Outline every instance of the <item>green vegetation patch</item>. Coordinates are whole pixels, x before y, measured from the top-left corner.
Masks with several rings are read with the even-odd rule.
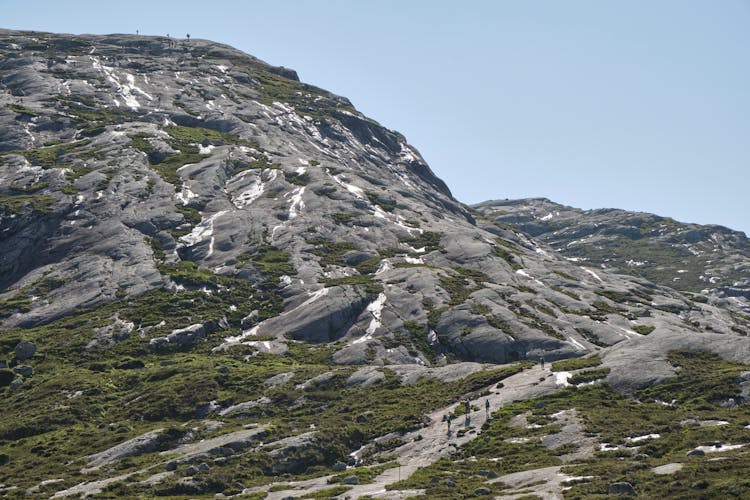
[[[499,257],[506,261],[506,262],[512,269],[517,270],[521,269],[522,265],[518,262],[515,255],[506,249],[498,246],[493,246],[492,249],[495,254]]]
[[[222,132],[203,127],[193,127],[172,125],[164,128],[170,138],[166,141],[177,153],[165,154],[157,150],[149,141],[149,136],[142,134],[135,134],[131,136],[132,146],[147,154],[150,164],[164,180],[178,187],[182,184],[177,170],[184,165],[199,162],[208,155],[200,153],[199,145],[206,146],[211,145],[218,146],[230,144],[235,145],[245,145],[251,147],[256,147],[257,143],[240,139],[238,135],[227,132]]]
[[[440,241],[444,233],[425,231],[416,236],[411,236],[399,238],[399,242],[410,246],[416,249],[424,248],[424,253],[428,253],[434,251],[442,251],[443,247],[440,245]]]
[[[338,278],[327,278],[321,281],[327,287],[348,285],[353,286],[361,286],[364,292],[367,297],[373,297],[383,292],[383,285],[375,280],[371,275],[355,275]]]
[[[300,186],[306,186],[310,180],[310,176],[306,173],[301,173],[293,172],[291,173],[285,173],[284,176],[287,181],[292,184]]]
[[[655,330],[655,327],[650,325],[636,325],[632,327],[632,330],[642,335],[647,335],[651,333]]]
[[[609,374],[610,370],[609,368],[599,368],[597,369],[589,370],[585,370],[581,372],[575,374],[568,379],[569,383],[575,385],[592,382],[605,378]]]
[[[347,252],[358,249],[355,244],[345,241],[335,241],[320,237],[317,237],[306,240],[307,243],[314,246],[311,253],[321,258],[319,262],[321,266],[328,266],[333,265],[344,266],[343,257]]]
[[[35,281],[35,282],[22,288],[12,297],[6,300],[0,301],[0,318],[8,317],[17,312],[29,312],[33,297],[39,298],[43,298],[47,296],[49,292],[63,285],[65,280],[57,278],[46,277]]]
[[[9,103],[5,105],[6,108],[20,115],[31,118],[37,116],[41,116],[41,113],[30,109],[18,104]]]
[[[450,295],[450,305],[458,305],[464,303],[472,293],[483,288],[482,283],[489,281],[489,277],[480,271],[478,271],[458,266],[453,269],[453,273],[449,275],[440,276],[441,287]]]
[[[379,207],[383,210],[387,212],[393,212],[397,208],[401,208],[396,201],[391,198],[388,198],[376,193],[369,191],[365,192],[365,193],[371,203]]]
[[[553,362],[551,365],[551,371],[555,372],[562,371],[570,371],[599,366],[601,365],[601,359],[597,356],[591,356],[593,357],[579,358],[571,358]]]
[[[48,195],[35,194],[31,195],[4,195],[0,194],[0,210],[16,214],[20,214],[29,211],[40,214],[50,212],[53,201],[52,197]]]
[[[360,467],[350,470],[348,470],[344,473],[335,475],[328,480],[329,483],[339,483],[348,477],[353,475],[357,477],[359,481],[359,484],[365,484],[372,483],[374,478],[379,475],[384,471],[391,468],[399,467],[398,462],[390,462],[378,465],[371,467]]]
[[[90,139],[85,139],[68,143],[58,144],[50,146],[10,152],[5,154],[19,154],[24,156],[32,165],[41,167],[47,169],[57,167],[71,162],[72,158],[88,158],[87,152],[83,149],[90,143]]]

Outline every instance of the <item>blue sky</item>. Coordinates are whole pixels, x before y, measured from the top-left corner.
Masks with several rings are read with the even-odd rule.
[[[358,110],[405,135],[462,202],[473,203],[489,199],[540,196],[581,208],[613,207],[653,212],[687,222],[715,223],[750,232],[750,1],[742,0],[501,1],[380,0],[376,2],[332,0],[302,1],[130,1],[126,2],[3,0],[0,6],[0,27],[74,33],[122,32],[207,38],[233,45],[270,63],[296,69],[302,80],[350,98]]]

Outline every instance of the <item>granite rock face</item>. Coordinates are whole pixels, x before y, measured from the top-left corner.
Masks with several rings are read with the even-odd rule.
[[[551,246],[567,258],[612,271],[635,275],[678,290],[731,300],[736,297],[746,310],[750,309],[750,242],[744,233],[721,226],[683,223],[653,214],[612,209],[583,210],[558,204],[544,198],[487,201],[474,206],[478,211],[498,223],[512,226]]]
[[[658,339],[713,333],[744,341],[737,334],[748,331],[748,319],[719,292],[703,303],[672,288],[638,277],[611,273],[595,259],[577,262],[553,250],[573,238],[670,238],[656,220],[642,215],[642,225],[621,223],[606,233],[595,229],[597,221],[582,227],[560,224],[556,238],[545,238],[557,216],[530,224],[529,215],[499,216],[497,203],[480,206],[479,211],[541,238],[534,241],[518,229],[486,220],[459,203],[405,138],[357,112],[347,99],[301,82],[292,70],[274,67],[232,48],[209,41],[121,35],[77,36],[0,31],[0,292],[0,326],[7,328],[41,325],[81,308],[123,303],[156,290],[171,294],[176,304],[183,297],[230,295],[257,301],[248,304],[218,302],[200,324],[190,317],[166,327],[151,315],[134,322],[144,347],[187,349],[210,338],[220,350],[239,345],[265,353],[285,353],[288,341],[336,345],[333,362],[347,364],[440,366],[459,361],[505,363],[525,358],[550,360],[583,355],[618,344],[639,343],[646,332]],[[103,326],[91,345],[109,348],[119,339]],[[714,236],[686,227],[680,241],[696,240],[693,247]],[[613,352],[613,377],[627,378],[625,366]],[[747,245],[739,234],[712,230],[738,245]],[[722,287],[742,289],[747,283],[741,279]],[[275,306],[258,312],[259,302]]]

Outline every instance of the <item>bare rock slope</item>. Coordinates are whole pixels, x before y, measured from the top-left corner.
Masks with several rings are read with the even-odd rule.
[[[6,33],[2,45],[2,144],[2,273],[4,326],[41,324],[78,308],[163,287],[179,292],[190,286],[178,282],[175,270],[190,262],[206,273],[252,281],[271,277],[284,302],[282,315],[264,321],[228,324],[243,331],[226,337],[226,344],[249,342],[254,335],[318,342],[348,341],[335,358],[344,363],[432,363],[448,357],[501,363],[529,356],[566,357],[639,335],[635,325],[652,326],[662,331],[700,330],[710,323],[714,331],[731,334],[737,320],[723,310],[689,300],[675,291],[642,280],[607,274],[569,261],[512,230],[478,226],[404,138],[356,112],[347,100],[297,81],[293,71],[269,66],[236,50],[210,42],[122,36],[78,37]],[[392,346],[400,335],[409,335],[416,349]]]

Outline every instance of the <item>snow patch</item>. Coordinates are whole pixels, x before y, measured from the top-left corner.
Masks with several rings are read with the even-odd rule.
[[[248,189],[242,192],[240,195],[233,199],[233,204],[238,208],[242,208],[251,204],[263,194],[264,190],[264,184],[260,178],[256,178]]]
[[[383,259],[385,260],[382,260],[378,268],[374,274],[376,275],[381,274],[388,271],[392,269],[392,265],[388,259]]]
[[[297,217],[305,207],[304,201],[302,199],[305,190],[305,186],[293,190],[289,211],[289,220],[293,219]]]
[[[366,198],[364,190],[360,188],[341,179],[342,175],[333,175],[332,178],[339,184],[345,188],[356,197],[360,199],[364,199]]]
[[[184,244],[182,246],[190,247],[198,244],[206,240],[210,240],[209,256],[213,250],[213,232],[214,222],[228,211],[224,210],[216,213],[204,220],[196,226],[193,229],[189,234],[180,237],[180,241]]]
[[[567,371],[562,371],[560,372],[554,372],[555,380],[556,385],[563,387],[566,387],[571,385],[568,380],[572,375],[572,373]]]
[[[640,436],[630,437],[625,438],[625,441],[629,443],[636,443],[641,442],[647,440],[656,439],[660,438],[660,434],[656,433],[655,433],[644,435]]]
[[[645,261],[636,261],[632,259],[626,261],[626,265],[630,267],[640,267],[645,265],[648,263]]]
[[[601,451],[615,451],[619,449],[619,446],[613,446],[608,443],[601,443],[599,447],[600,452]]]
[[[384,293],[380,293],[376,299],[376,300],[371,303],[367,306],[366,310],[372,314],[373,318],[365,332],[369,335],[372,335],[381,325],[382,310],[386,301],[386,296]]]
[[[520,269],[516,271],[516,274],[518,274],[527,278],[532,279],[534,279],[528,273],[521,269]]]
[[[693,449],[702,451],[705,453],[712,453],[729,451],[742,448],[747,444],[736,444],[732,445],[716,444],[718,445],[706,446],[699,446]]]
[[[190,201],[190,200],[198,197],[198,195],[192,192],[187,182],[183,182],[181,192],[176,194],[175,193],[175,198],[184,205],[187,205]]]

